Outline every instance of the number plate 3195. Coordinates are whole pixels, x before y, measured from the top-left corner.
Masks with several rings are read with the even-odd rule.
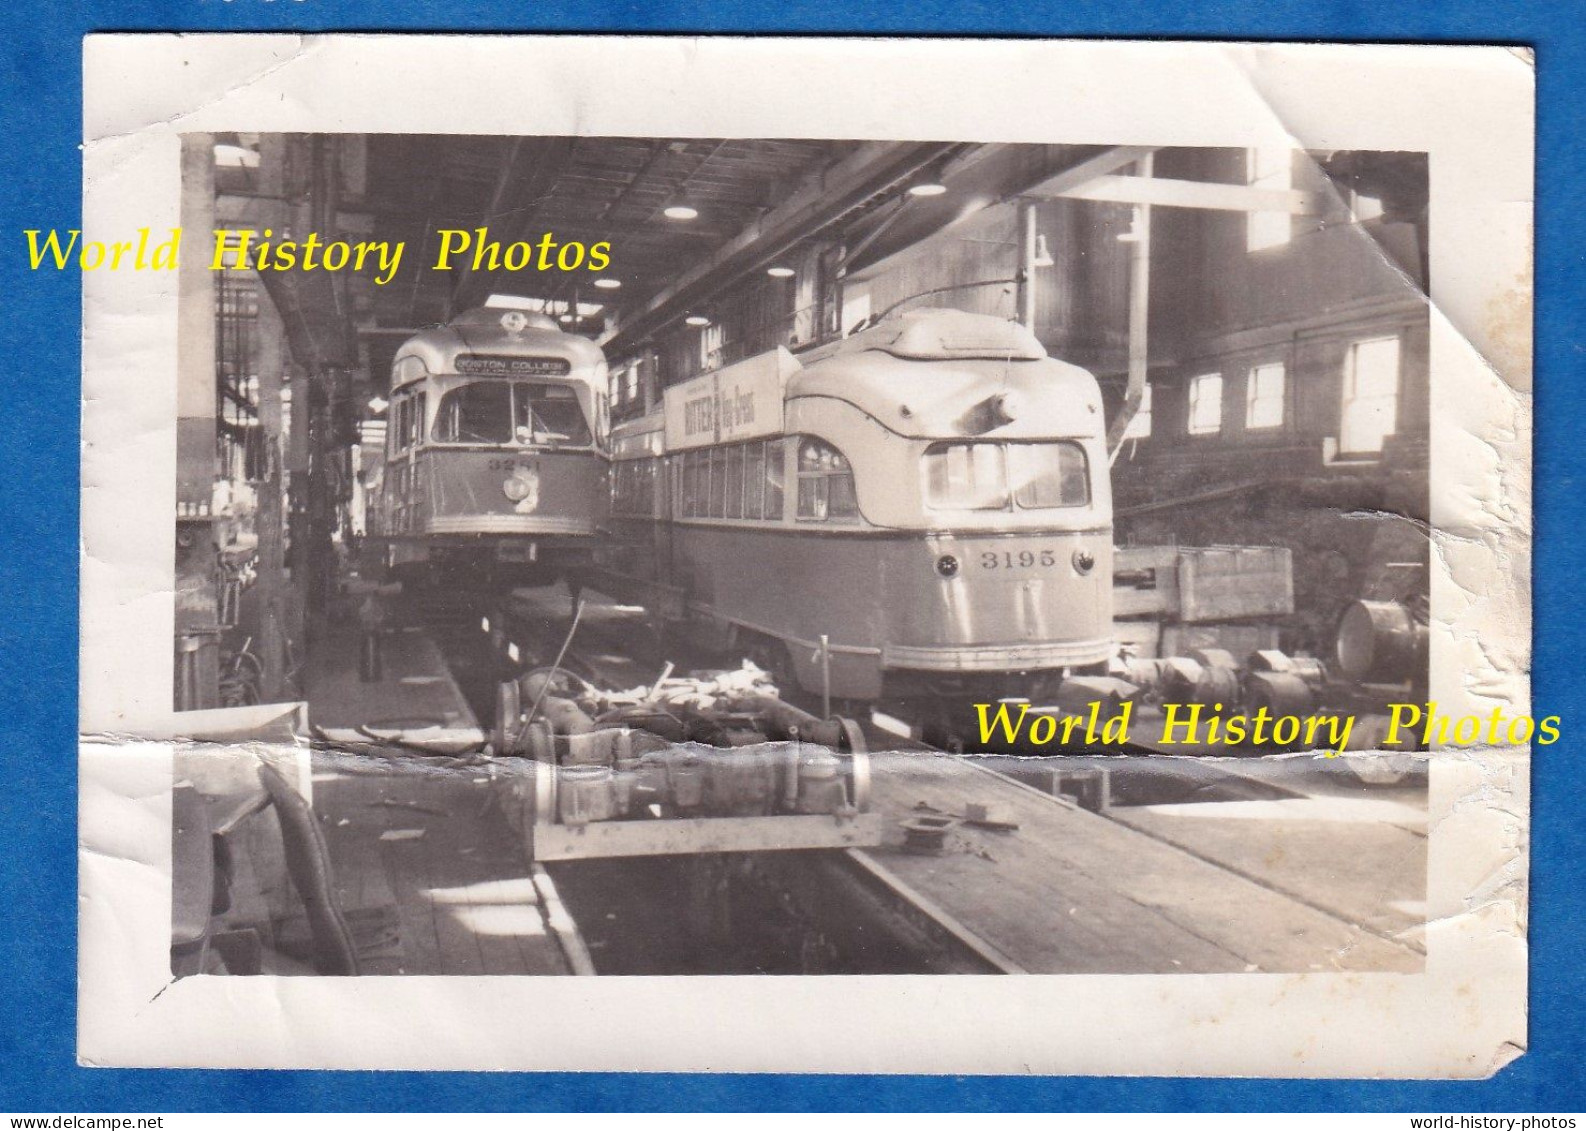
[[[1051,549],[1035,550],[1025,550],[986,550],[978,554],[979,566],[985,570],[1009,570],[1043,568],[1054,568],[1058,563],[1057,551]]]

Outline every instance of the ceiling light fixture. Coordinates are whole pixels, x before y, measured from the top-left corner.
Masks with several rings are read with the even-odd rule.
[[[594,279],[593,285],[597,288],[610,290],[619,288],[623,285],[619,279],[604,277]]]
[[[784,266],[772,266],[767,269],[767,274],[772,277],[779,278],[786,278],[793,277],[795,273],[794,269]]]
[[[912,184],[907,191],[909,195],[920,197],[927,197],[943,195],[947,192],[946,185],[930,179]]]
[[[698,210],[686,205],[673,205],[665,208],[663,213],[667,218],[675,220],[693,220],[699,215]]]
[[[710,319],[701,315],[690,315],[685,318],[685,323],[690,326],[701,327],[710,325]]]

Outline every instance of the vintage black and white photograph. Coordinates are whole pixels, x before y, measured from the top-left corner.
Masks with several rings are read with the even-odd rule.
[[[1427,160],[1418,152],[757,139],[203,134],[183,136],[183,235],[200,241],[179,299],[212,331],[184,349],[177,503],[176,709],[301,703],[312,779],[205,771],[210,752],[178,763],[173,960],[177,972],[399,974],[1197,973],[1420,969],[1426,862],[1424,732],[1389,704],[1426,704],[1428,581]]]
[[[527,40],[377,37],[176,44],[107,36],[91,51],[88,254],[125,261],[88,279],[84,660],[85,938],[105,940],[139,893],[137,968],[90,945],[83,1000],[113,1063],[879,1071],[1358,1072],[1363,1048],[1322,1038],[1313,1017],[1343,1009],[1383,1040],[1413,1031],[1374,1072],[1485,1074],[1523,1045],[1525,749],[1542,735],[1526,704],[1528,526],[1528,190],[1513,161],[1489,170],[1431,109],[1361,126],[1361,108],[1397,84],[1512,107],[1528,87],[1508,54],[1180,45],[727,41]],[[191,109],[125,107],[112,92],[188,58]],[[172,1017],[157,1050],[133,1042],[150,993]],[[621,1015],[652,1051],[624,1060],[598,1037]],[[851,1058],[829,1041],[848,1022],[888,1038]],[[401,1017],[443,1018],[445,1038],[417,1046]],[[1426,1033],[1459,982],[1468,1021]],[[801,110],[777,92],[793,73],[822,96]],[[1167,1045],[1147,1036],[1205,1023],[1217,1034]],[[109,865],[131,828],[141,870]],[[320,1038],[299,1030],[326,1009],[340,1019]],[[435,83],[465,81],[451,112]]]

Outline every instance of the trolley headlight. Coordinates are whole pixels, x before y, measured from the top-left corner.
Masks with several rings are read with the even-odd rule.
[[[1074,552],[1072,559],[1073,566],[1078,573],[1082,575],[1088,574],[1095,567],[1095,557],[1089,550],[1079,549]]]
[[[940,556],[936,563],[936,571],[944,578],[953,578],[959,573],[960,567],[959,559],[955,555],[948,554]]]
[[[521,502],[533,492],[533,484],[526,479],[516,476],[505,479],[502,485],[503,492],[508,499],[514,503]]]
[[[1024,408],[1023,399],[1017,391],[1009,390],[995,397],[992,402],[992,409],[1002,423],[1011,423],[1018,419]]]

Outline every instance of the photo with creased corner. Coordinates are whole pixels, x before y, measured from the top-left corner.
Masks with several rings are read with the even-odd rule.
[[[173,802],[173,973],[391,975],[1421,972],[1426,948],[1427,772],[1416,733],[1384,755],[1390,704],[1427,701],[1429,593],[1428,163],[1421,152],[730,138],[194,133],[182,136],[173,702],[194,741],[178,754]],[[1219,742],[1216,724],[1263,713],[1311,724],[1261,741]],[[1195,722],[1163,744],[1165,711]]]

